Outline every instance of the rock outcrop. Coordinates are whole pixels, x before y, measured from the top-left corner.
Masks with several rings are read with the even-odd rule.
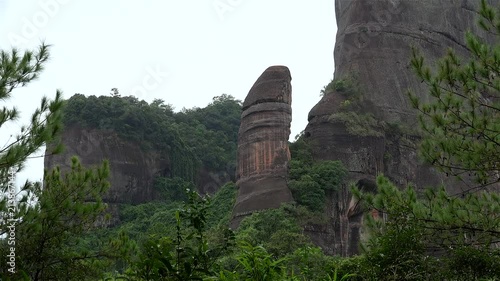
[[[161,199],[161,194],[152,186],[156,176],[170,176],[172,165],[169,155],[164,152],[153,150],[145,151],[139,144],[125,140],[116,133],[110,130],[104,130],[84,128],[74,125],[65,128],[62,133],[61,138],[65,148],[64,152],[59,154],[46,156],[44,162],[45,169],[49,169],[59,165],[63,171],[71,169],[71,156],[78,156],[82,164],[86,167],[98,165],[105,159],[109,159],[110,167],[110,188],[103,198],[108,205],[108,212],[112,213],[112,218],[108,225],[118,224],[118,204],[141,204]],[[196,173],[195,180],[200,193],[215,193],[220,186],[231,180],[232,176],[226,171],[212,172],[201,167]]]
[[[272,66],[265,70],[250,90],[243,104],[238,142],[238,158],[237,179],[238,193],[233,212],[232,227],[237,227],[243,218],[255,211],[279,207],[281,203],[293,201],[291,193],[287,185],[288,162],[290,158],[288,143],[290,133],[291,113],[291,76],[288,68],[284,66]]]
[[[69,169],[71,162],[70,158],[74,155],[78,156],[82,164],[87,167],[100,164],[104,159],[108,159],[110,163],[110,177],[111,187],[103,199],[106,203],[115,203],[138,204],[152,201],[159,198],[159,194],[153,189],[152,184],[155,176],[168,174],[170,165],[168,156],[153,152],[144,152],[139,145],[122,139],[114,132],[95,129],[82,128],[77,126],[66,127],[63,132],[61,138],[65,148],[64,152],[60,154],[46,156],[44,165],[46,169],[59,165],[63,169]]]
[[[410,66],[411,46],[417,47],[429,63],[445,55],[448,48],[453,48],[461,55],[467,54],[464,39],[466,30],[476,30],[477,1],[426,0],[335,0],[338,29],[334,54],[335,62],[334,86],[309,113],[309,123],[304,133],[312,147],[314,160],[341,160],[350,172],[350,181],[358,182],[362,188],[374,189],[374,180],[378,173],[382,173],[401,186],[412,183],[418,187],[435,186],[445,179],[431,168],[422,164],[417,157],[416,146],[418,139],[416,112],[411,107],[406,90],[411,89],[425,101],[428,95],[425,86],[416,78]],[[346,187],[329,199],[328,206],[329,225],[311,226],[307,231],[315,242],[331,254],[347,256],[358,252],[358,243],[362,237],[361,229],[362,215],[357,203]]]
[[[149,202],[160,198],[160,194],[153,188],[153,181],[155,176],[168,174],[170,165],[168,157],[164,155],[152,152],[144,152],[139,145],[122,139],[112,131],[108,131],[71,126],[64,129],[61,139],[65,149],[59,154],[46,156],[44,162],[45,169],[49,169],[59,165],[63,171],[71,169],[71,156],[78,156],[82,164],[86,167],[97,166],[105,159],[109,159],[110,167],[110,189],[103,197],[103,201],[108,204],[108,212],[112,215],[110,223],[102,222],[101,226],[114,225],[119,222],[118,204],[137,204]]]

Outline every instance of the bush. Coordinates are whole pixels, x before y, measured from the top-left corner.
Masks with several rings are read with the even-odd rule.
[[[302,234],[302,228],[298,223],[296,218],[288,211],[286,206],[283,206],[278,209],[274,209],[257,212],[246,218],[242,221],[236,235],[237,240],[241,241],[245,241],[253,245],[262,245],[267,249],[276,257],[281,257],[288,253],[292,252],[296,249],[309,244],[309,240],[306,236]]]
[[[314,212],[322,212],[325,206],[326,194],[329,192],[334,192],[338,190],[344,182],[347,175],[347,171],[340,161],[322,161],[309,166],[300,161],[292,160],[290,163],[290,169],[289,173],[290,179],[289,186],[295,200],[299,204],[305,206],[310,210]]]
[[[493,253],[488,249],[475,248],[470,246],[468,247],[461,247],[450,252],[450,256],[447,260],[449,278],[455,280],[474,280],[492,278],[500,276],[500,250]]]
[[[360,90],[358,84],[357,86],[355,75],[350,75],[343,78],[333,79],[320,91],[322,96],[328,94],[335,92],[339,93],[345,96],[357,96],[360,94]]]

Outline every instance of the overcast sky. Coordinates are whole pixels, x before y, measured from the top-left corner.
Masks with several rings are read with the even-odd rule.
[[[0,49],[7,50],[13,47],[21,49],[33,49],[43,41],[52,45],[51,58],[40,78],[26,87],[15,90],[11,100],[21,111],[25,121],[38,105],[42,96],[54,97],[56,89],[62,90],[66,99],[76,93],[87,95],[108,95],[111,88],[118,88],[122,95],[134,95],[149,102],[159,97],[179,110],[183,108],[204,107],[216,96],[225,93],[243,100],[256,79],[269,65],[288,65],[292,75],[292,105],[293,115],[291,141],[307,124],[307,113],[320,100],[320,90],[332,79],[334,70],[333,53],[336,30],[334,11],[334,0],[317,0],[311,1],[289,0],[110,0],[103,1],[89,0],[0,0]],[[43,159],[29,161],[28,167],[18,177],[18,182],[24,181],[28,175],[31,180],[41,180],[43,173]],[[0,138],[1,144],[5,143],[14,126],[9,126],[8,131],[2,126]]]

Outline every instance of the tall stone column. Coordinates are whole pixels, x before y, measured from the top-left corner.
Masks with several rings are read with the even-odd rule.
[[[294,201],[287,185],[288,164],[290,157],[288,142],[290,133],[291,113],[291,77],[289,69],[284,66],[271,66],[264,71],[250,90],[244,102],[238,141],[238,159],[237,178],[238,194],[233,211],[233,216],[231,224],[233,228],[237,227],[243,218],[256,211],[280,207],[281,203]]]

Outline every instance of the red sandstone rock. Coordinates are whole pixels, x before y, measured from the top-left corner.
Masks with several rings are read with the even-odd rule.
[[[279,207],[281,203],[293,201],[291,193],[287,185],[288,162],[291,158],[288,146],[288,139],[290,134],[291,112],[291,74],[286,66],[272,66],[265,70],[250,90],[244,102],[238,142],[238,163],[237,176],[238,194],[233,211],[232,227],[237,227],[244,216],[248,215],[255,211]]]

